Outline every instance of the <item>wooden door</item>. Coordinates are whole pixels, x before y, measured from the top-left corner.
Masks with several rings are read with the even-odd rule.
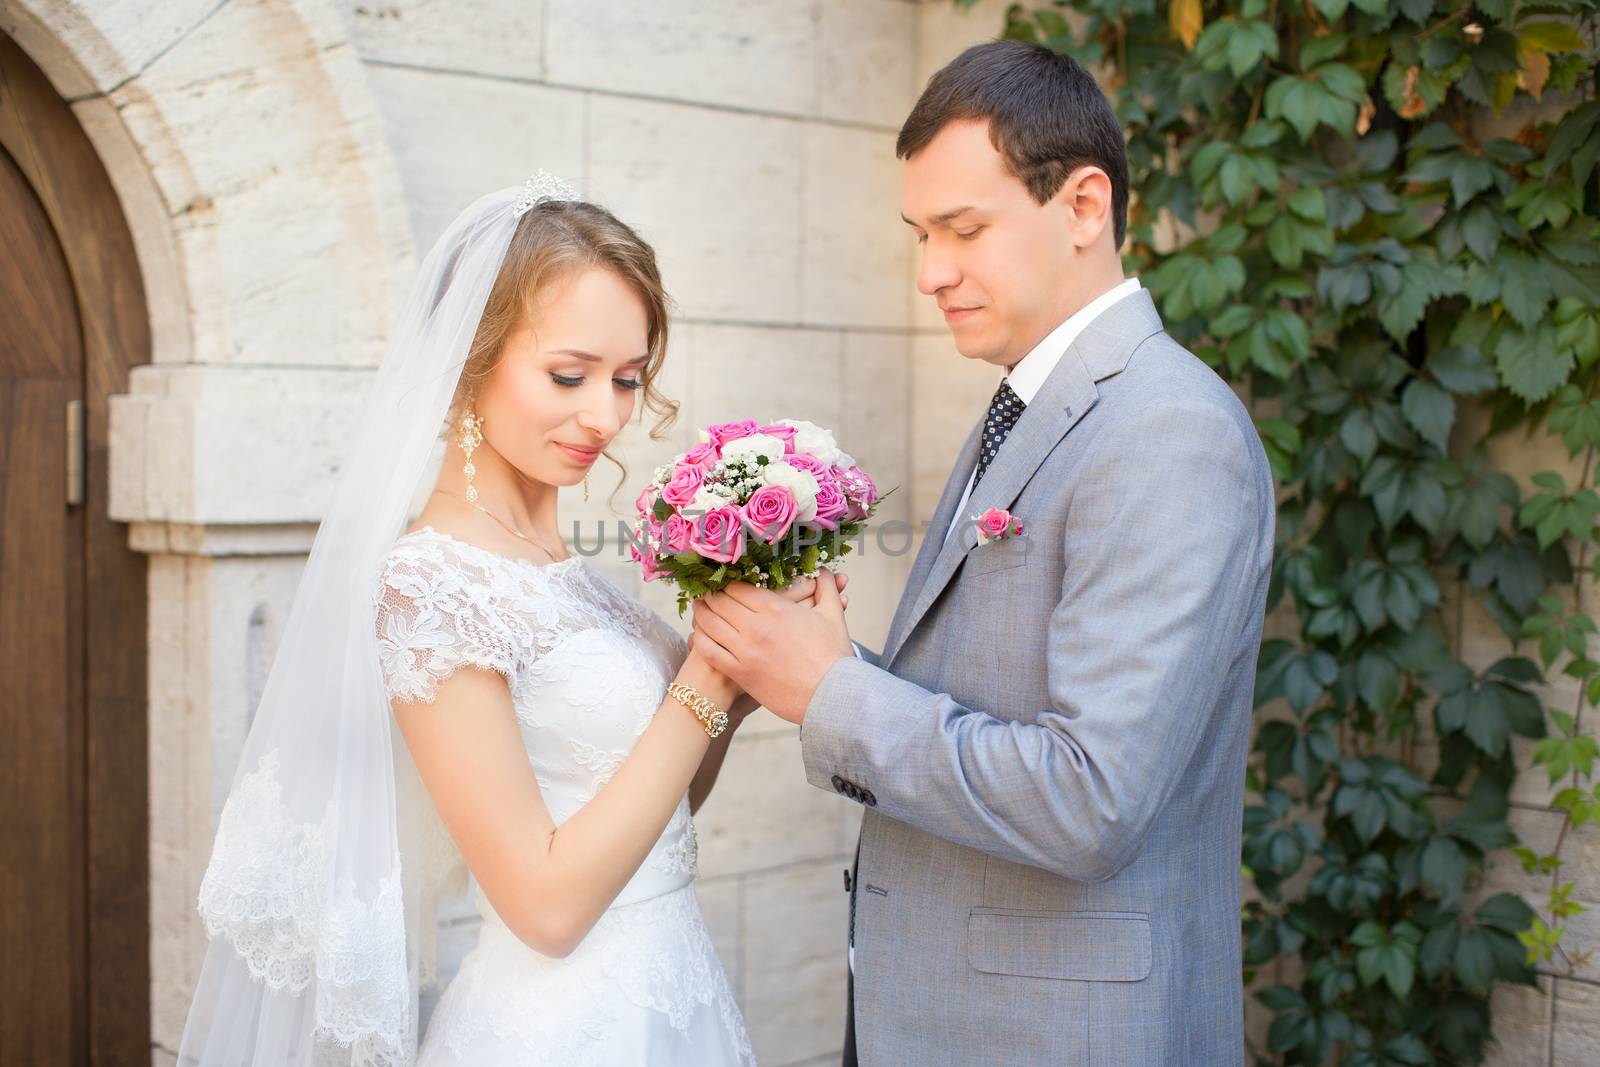
[[[0,1058],[9,1063],[68,1063],[82,1060],[84,939],[76,916],[82,911],[85,868],[82,846],[83,799],[79,757],[83,727],[81,679],[83,598],[81,510],[65,506],[68,403],[81,405],[84,365],[82,337],[64,255],[37,198],[8,153],[0,151],[0,289],[6,310],[0,339],[0,671],[6,680],[0,695],[0,813],[0,976]]]
[[[71,110],[15,44],[0,34],[0,1064],[116,1064],[149,1062],[148,835],[145,736],[145,572],[142,558],[127,549],[127,530],[106,517],[106,450],[108,397],[127,388],[128,365],[148,360],[148,329],[132,240],[105,172]]]

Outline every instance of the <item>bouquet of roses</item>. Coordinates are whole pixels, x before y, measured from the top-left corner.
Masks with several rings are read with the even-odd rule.
[[[749,419],[710,426],[700,432],[700,443],[659,469],[635,502],[640,520],[631,549],[646,582],[664,578],[677,584],[680,616],[691,600],[741,581],[768,588],[783,588],[799,577],[815,577],[819,568],[846,555],[881,498],[872,479],[838,448],[831,432],[807,421],[787,419],[765,426]]]

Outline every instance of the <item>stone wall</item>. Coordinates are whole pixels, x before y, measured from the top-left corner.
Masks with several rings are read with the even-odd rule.
[[[835,0],[637,4],[619,0],[460,4],[434,0],[341,4],[351,41],[363,60],[400,171],[418,249],[426,248],[457,210],[486,189],[517,182],[539,166],[560,174],[634,226],[655,245],[677,312],[662,388],[683,407],[667,441],[650,442],[639,422],[625,429],[619,454],[631,472],[612,502],[618,475],[603,462],[596,469],[587,506],[574,491],[563,495],[562,520],[614,530],[653,467],[692,443],[697,426],[732,417],[799,417],[836,428],[840,440],[884,486],[901,486],[880,517],[910,518],[918,505],[911,484],[911,244],[899,219],[894,133],[915,92],[916,6],[899,0]],[[805,784],[795,729],[763,714],[738,731],[713,798],[698,816],[702,904],[764,1065],[836,1062],[843,1027],[845,898],[840,871],[849,861],[859,816],[855,806]],[[852,565],[852,628],[868,645],[880,645],[910,558],[868,552]],[[644,584],[610,545],[594,562],[672,620],[677,612],[668,590]],[[445,941],[446,956],[458,959],[473,937],[475,919],[463,909]]]

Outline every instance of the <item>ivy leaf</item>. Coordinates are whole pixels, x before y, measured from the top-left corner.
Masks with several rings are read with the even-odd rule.
[[[1442,451],[1447,448],[1450,430],[1455,414],[1455,400],[1435,383],[1420,378],[1410,381],[1402,395],[1402,409],[1408,422],[1422,437],[1435,445]]]
[[[1493,367],[1478,348],[1467,345],[1452,345],[1429,353],[1427,368],[1439,383],[1452,392],[1463,395],[1474,395],[1497,387],[1500,381]]]
[[[1339,438],[1349,452],[1363,465],[1369,462],[1376,451],[1378,441],[1371,414],[1366,408],[1355,408],[1350,411],[1340,423]]]
[[[1309,186],[1300,188],[1290,195],[1287,202],[1290,211],[1304,220],[1318,223],[1325,222],[1327,218],[1326,200],[1323,192],[1319,187]]]
[[[1483,1058],[1482,1050],[1489,1033],[1488,1000],[1461,993],[1446,998],[1436,1012],[1437,1025],[1434,1032],[1446,1052],[1460,1061],[1472,1063],[1481,1062]]]
[[[1464,887],[1467,870],[1467,859],[1456,840],[1446,834],[1432,838],[1424,847],[1421,858],[1421,875],[1423,882],[1435,889],[1446,903],[1453,903],[1459,896]]]
[[[1428,932],[1419,952],[1419,962],[1425,976],[1431,979],[1438,979],[1452,965],[1458,945],[1461,928],[1452,916],[1450,920]]]
[[[1535,916],[1533,909],[1517,895],[1510,893],[1500,893],[1483,902],[1475,914],[1476,921],[1481,925],[1488,926],[1514,935],[1527,929]]]
[[[1551,430],[1561,435],[1571,456],[1575,456],[1586,448],[1595,445],[1600,445],[1600,399],[1588,401],[1582,391],[1573,385],[1566,385],[1559,392],[1549,415],[1549,423]]]
[[[1523,23],[1517,27],[1516,36],[1519,46],[1547,53],[1571,51],[1584,51],[1589,47],[1575,29],[1566,23],[1554,21],[1535,21]]]
[[[1371,299],[1372,289],[1371,275],[1365,267],[1357,262],[1338,266],[1326,264],[1319,268],[1316,281],[1316,290],[1319,298],[1338,312],[1367,303]]]
[[[1456,950],[1453,969],[1457,978],[1466,988],[1479,992],[1487,992],[1494,976],[1495,968],[1494,952],[1488,936],[1483,930],[1475,927],[1467,927],[1462,930]]]
[[[1413,1034],[1401,1034],[1389,1039],[1383,1046],[1383,1054],[1388,1061],[1413,1067],[1422,1067],[1433,1062],[1431,1055],[1423,1041]]]
[[[1432,300],[1462,292],[1462,281],[1453,270],[1441,265],[1431,258],[1418,255],[1399,270],[1398,285],[1387,281],[1388,275],[1379,275],[1379,320],[1391,336],[1402,342],[1421,320],[1426,307]]]
[[[1537,403],[1554,394],[1570,375],[1574,364],[1572,352],[1557,345],[1553,327],[1548,323],[1541,323],[1532,329],[1506,330],[1495,347],[1496,364],[1505,387],[1528,404]]]
[[[1555,310],[1556,344],[1562,348],[1571,350],[1581,366],[1588,368],[1600,359],[1600,311],[1577,299],[1564,298],[1558,302]]]
[[[1505,230],[1501,215],[1490,205],[1480,202],[1472,205],[1460,216],[1461,234],[1468,248],[1481,260],[1487,262],[1493,259]]]
[[[1540,258],[1508,249],[1500,252],[1496,257],[1494,263],[1498,297],[1506,309],[1525,329],[1541,324],[1545,309],[1554,296],[1546,267]]]
[[[1256,424],[1275,477],[1282,481],[1288,481],[1292,478],[1294,461],[1302,447],[1302,438],[1298,427],[1284,419],[1263,419]]]
[[[1576,186],[1584,186],[1600,155],[1600,100],[1591,100],[1568,112],[1561,120],[1551,138],[1549,149],[1545,157],[1547,167],[1552,171],[1570,162],[1571,178]]]
[[[1303,71],[1309,71],[1324,62],[1342,54],[1350,40],[1349,34],[1331,34],[1323,37],[1312,37],[1302,45],[1298,62],[1299,68]],[[1329,16],[1335,20],[1339,16]]]
[[[1285,76],[1276,79],[1268,88],[1264,98],[1266,115],[1270,118],[1283,118],[1293,127],[1303,142],[1308,141],[1316,126],[1326,124],[1345,136],[1353,133],[1358,108],[1366,96],[1364,80],[1356,70],[1342,63],[1328,62],[1317,67],[1303,77]]]
[[[1203,16],[1201,0],[1174,0],[1168,5],[1169,24],[1174,36],[1178,38],[1188,50],[1194,51],[1196,45],[1196,40],[1201,31]]]

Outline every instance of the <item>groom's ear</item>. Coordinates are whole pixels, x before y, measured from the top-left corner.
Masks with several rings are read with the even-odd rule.
[[[1109,175],[1100,166],[1085,164],[1075,169],[1066,179],[1050,202],[1064,214],[1070,237],[1074,245],[1080,248],[1087,248],[1095,244],[1107,233],[1113,230],[1113,187]]]

